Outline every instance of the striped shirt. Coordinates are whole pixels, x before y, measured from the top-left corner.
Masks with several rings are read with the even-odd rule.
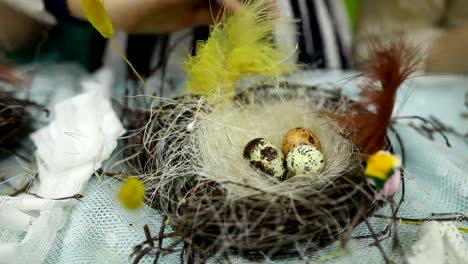
[[[278,46],[291,51],[291,54],[297,49],[295,58],[298,62],[311,68],[348,69],[351,65],[350,57],[352,40],[351,28],[345,4],[351,0],[277,0],[281,16],[285,18],[294,19],[299,22],[287,25],[278,25],[276,29],[276,38]],[[147,76],[156,69],[169,65],[180,68],[181,62],[187,54],[196,55],[196,44],[207,39],[209,35],[209,26],[202,26],[170,34],[146,35],[121,35],[128,57],[140,74]],[[84,22],[80,22],[70,17],[65,0],[0,0],[45,23],[54,24],[68,23],[90,25]],[[90,46],[88,55],[92,61],[87,66],[90,70],[94,70],[101,66],[105,59],[106,39],[98,37],[87,38]]]

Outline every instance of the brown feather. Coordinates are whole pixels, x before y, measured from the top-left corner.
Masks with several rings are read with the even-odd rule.
[[[15,75],[14,71],[14,67],[9,65],[0,64],[0,82],[5,82],[14,84],[18,84],[22,82],[23,80]]]
[[[347,112],[338,116],[338,123],[343,127],[350,129],[350,135],[353,143],[359,147],[362,155],[365,157],[383,149],[384,146],[387,129],[390,124],[397,90],[400,86],[411,74],[417,70],[420,65],[421,59],[417,51],[416,47],[409,46],[401,40],[386,46],[378,42],[372,42],[370,45],[370,55],[367,63],[368,67],[360,76],[365,78],[364,82],[360,87],[361,91],[359,100],[351,105]]]

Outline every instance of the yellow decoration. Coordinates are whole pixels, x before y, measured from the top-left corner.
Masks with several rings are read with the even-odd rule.
[[[143,204],[144,200],[144,194],[145,188],[143,183],[137,178],[128,178],[122,185],[118,194],[118,197],[123,206],[129,209],[137,209]]]
[[[279,21],[279,15],[271,7],[267,0],[250,0],[231,16],[224,16],[222,21],[212,27],[209,39],[205,42],[197,43],[197,56],[189,57],[185,63],[185,70],[188,76],[187,85],[188,91],[195,94],[206,96],[210,103],[216,103],[230,101],[234,94],[237,82],[243,77],[252,74],[271,76],[278,78],[280,75],[294,70],[295,65],[287,62],[288,54],[278,51],[275,46],[274,35],[275,24]]]
[[[366,176],[373,177],[386,181],[388,176],[390,172],[398,166],[398,158],[394,156],[388,152],[384,151],[380,151],[372,155],[371,155],[367,161],[367,165],[364,172]]]
[[[104,0],[81,0],[81,5],[85,16],[97,31],[98,30],[103,37],[108,38],[112,37],[114,34],[114,28],[110,19],[104,7]]]
[[[428,222],[426,221],[409,220],[400,220],[400,222],[407,224],[418,225]],[[457,227],[458,230],[465,233],[468,233],[468,227]]]
[[[153,95],[151,91],[142,77],[137,71],[132,64],[125,55],[121,48],[110,38],[114,35],[114,28],[111,20],[105,9],[103,0],[80,0],[81,4],[84,14],[87,19],[98,32],[105,38],[109,39],[112,47],[119,52],[120,55],[131,69],[133,72],[141,82],[149,95]]]

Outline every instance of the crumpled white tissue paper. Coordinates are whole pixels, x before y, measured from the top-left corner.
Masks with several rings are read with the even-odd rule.
[[[35,155],[37,161],[39,181],[35,183],[36,187],[31,191],[44,199],[28,194],[24,194],[16,197],[0,196],[0,237],[3,242],[0,246],[0,263],[41,263],[50,249],[58,231],[64,226],[68,219],[69,211],[78,201],[74,199],[62,200],[51,200],[55,198],[67,197],[83,192],[93,172],[101,167],[102,162],[107,160],[117,145],[117,140],[125,131],[111,105],[110,97],[113,80],[112,70],[104,69],[91,78],[82,82],[83,93],[62,101],[55,106],[54,113],[55,119],[47,126],[33,133],[31,137],[37,148]],[[7,233],[12,237],[9,241],[3,237]]]
[[[455,225],[449,222],[438,222],[432,221],[424,224],[421,228],[420,234],[421,234],[419,239],[413,246],[414,255],[408,258],[408,264],[464,264],[468,263],[468,250],[460,233]]]

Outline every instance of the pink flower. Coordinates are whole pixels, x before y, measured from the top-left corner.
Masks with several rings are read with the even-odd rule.
[[[393,175],[385,182],[384,186],[376,195],[376,199],[378,200],[382,200],[387,197],[394,195],[400,187],[402,179],[401,178],[401,173],[399,168],[395,168]]]

